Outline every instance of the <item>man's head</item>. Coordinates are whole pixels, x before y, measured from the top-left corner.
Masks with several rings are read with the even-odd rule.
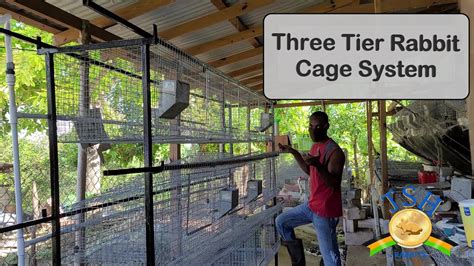
[[[318,142],[326,139],[327,137],[327,131],[329,127],[329,121],[328,117],[326,113],[321,111],[318,111],[313,113],[310,117],[309,122],[310,122],[309,127],[309,133],[311,138],[314,142]]]

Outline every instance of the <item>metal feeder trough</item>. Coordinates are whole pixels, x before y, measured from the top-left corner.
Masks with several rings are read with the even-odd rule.
[[[255,200],[258,196],[262,194],[262,180],[249,180],[247,183],[247,202],[249,202]]]
[[[181,112],[189,106],[190,86],[189,84],[178,80],[162,80],[162,91],[160,95],[158,113],[158,117],[168,119],[173,119],[177,117]]]
[[[230,211],[236,207],[238,206],[239,190],[236,188],[226,188],[220,191],[219,192],[219,197],[218,201],[216,205],[217,209],[215,214],[217,219],[225,215]]]
[[[74,124],[78,137],[79,141],[83,148],[87,148],[89,145],[93,145],[109,140],[109,138],[104,128],[101,111],[98,107],[93,109],[88,109],[86,115],[87,116],[78,117]]]
[[[269,127],[270,128],[273,124],[274,119],[273,114],[269,113],[261,113],[260,120],[260,126],[259,131],[262,132],[266,131]]]

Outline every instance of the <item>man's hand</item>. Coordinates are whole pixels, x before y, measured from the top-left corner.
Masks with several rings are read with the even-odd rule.
[[[318,156],[307,156],[309,157],[305,158],[305,162],[309,165],[313,166],[317,168],[319,168],[323,165],[320,162],[320,157]]]
[[[295,151],[296,153],[296,150],[290,146],[288,145],[283,145],[280,143],[278,143],[279,148],[281,152],[289,152],[293,154]]]

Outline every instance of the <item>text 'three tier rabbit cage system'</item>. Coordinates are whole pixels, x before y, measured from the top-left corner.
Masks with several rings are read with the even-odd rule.
[[[25,233],[24,245],[27,257],[38,256],[38,249],[47,246],[52,253],[46,256],[55,264],[143,264],[174,265],[258,265],[268,263],[276,253],[279,243],[273,220],[281,209],[281,205],[276,203],[276,153],[253,153],[238,156],[224,150],[236,143],[273,143],[273,105],[265,97],[242,87],[238,83],[156,37],[58,48],[43,48],[38,51],[45,57],[47,86],[48,113],[18,113],[21,119],[48,120],[50,168],[51,208],[42,212],[42,217],[35,217],[20,224],[0,228],[2,233],[20,229]],[[101,160],[102,168],[107,170],[98,174],[107,182],[100,187],[84,183],[80,185],[65,182],[66,167],[60,158],[69,146],[86,152],[93,146],[99,153],[124,147],[141,151],[134,168],[124,167]],[[156,145],[169,143],[219,144],[219,153],[197,154],[166,164],[155,159],[153,151]],[[76,189],[76,199],[71,201],[68,191]],[[30,234],[31,229],[46,224],[42,229]],[[78,165],[77,182],[80,183],[81,169]]]

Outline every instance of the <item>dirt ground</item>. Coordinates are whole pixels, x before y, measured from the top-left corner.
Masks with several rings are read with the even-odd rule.
[[[345,265],[350,266],[365,266],[386,265],[385,255],[380,254],[370,257],[368,249],[364,246],[348,246],[347,249],[344,245],[344,239],[342,235],[338,236],[340,248],[346,250],[342,255]],[[311,266],[316,266],[320,264],[321,257],[317,248],[316,235],[311,223],[310,224],[298,227],[294,230],[297,237],[302,239],[305,249],[306,265]],[[291,261],[286,248],[282,246],[279,251],[278,255],[279,265],[282,266],[291,266]],[[274,259],[268,265],[275,265]]]

